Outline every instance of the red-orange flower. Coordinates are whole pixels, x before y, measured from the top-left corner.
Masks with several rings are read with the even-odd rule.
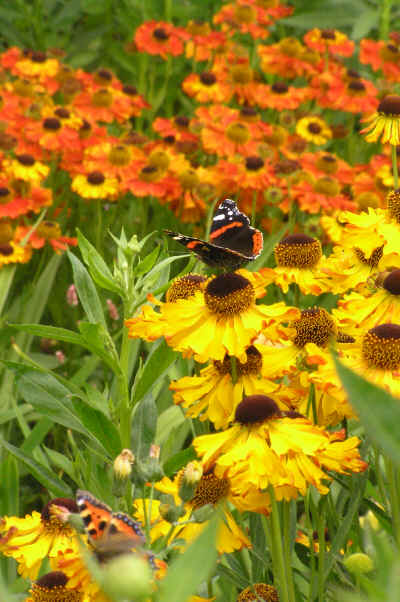
[[[152,20],[144,23],[137,28],[134,37],[134,41],[138,50],[153,55],[160,56],[165,59],[170,55],[175,56],[182,55],[184,48],[182,40],[184,33],[182,29],[174,26],[173,24],[161,21],[156,21]]]
[[[259,55],[261,59],[261,69],[266,73],[270,74],[275,74],[287,79],[292,79],[303,76],[307,77],[316,74],[322,70],[322,62],[319,54],[304,47],[297,38],[283,38],[279,43],[268,45],[259,45],[257,49]]]
[[[347,57],[353,54],[355,45],[353,41],[349,40],[346,35],[334,29],[323,29],[315,28],[305,34],[304,39],[305,44],[310,48],[322,54],[327,53]]]
[[[337,179],[330,176],[325,176],[317,179],[313,184],[307,181],[302,181],[292,187],[291,192],[292,198],[296,200],[302,210],[313,214],[321,211],[330,213],[335,210],[355,210],[357,205],[346,196],[342,194],[340,184]]]
[[[211,30],[210,25],[204,21],[189,21],[185,29],[187,37],[185,48],[185,56],[190,59],[192,58],[196,61],[205,61],[210,60],[215,52],[223,48],[226,43],[226,34],[223,32]]]
[[[312,91],[309,87],[303,88],[297,88],[293,86],[289,86],[284,82],[279,81],[272,85],[260,84],[257,87],[255,96],[257,105],[264,109],[275,109],[279,111],[286,110],[292,110],[296,109],[304,102],[311,99],[312,95]]]
[[[249,34],[255,39],[265,39],[269,34],[267,27],[272,21],[268,11],[255,3],[248,0],[238,0],[222,7],[218,13],[216,13],[213,19],[214,23],[222,26],[223,31],[239,32],[243,34]]]
[[[400,48],[398,43],[393,39],[388,42],[381,40],[376,41],[367,39],[362,39],[360,43],[360,62],[363,64],[369,64],[374,71],[382,70],[385,77],[388,81],[398,82],[400,77],[400,65],[399,61],[400,57]]]
[[[180,115],[170,119],[159,117],[156,118],[152,124],[152,128],[164,139],[172,136],[175,141],[179,141],[198,142],[198,136],[190,130],[192,130],[193,121],[184,115]]]
[[[77,239],[68,237],[62,236],[60,227],[58,223],[50,221],[45,221],[40,223],[38,227],[34,231],[30,232],[31,228],[24,226],[19,226],[16,231],[16,241],[20,241],[25,240],[28,235],[27,241],[33,249],[41,249],[47,241],[56,253],[59,253],[68,249],[68,246],[77,246]]]

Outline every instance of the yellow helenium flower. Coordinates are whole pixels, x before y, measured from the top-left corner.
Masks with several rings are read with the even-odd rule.
[[[309,485],[313,484],[322,495],[329,491],[323,481],[331,479],[324,470],[333,470],[343,473],[364,471],[367,465],[360,458],[357,448],[360,442],[356,436],[341,442],[344,432],[331,434],[295,413],[281,413],[273,400],[265,396],[256,395],[244,398],[236,410],[236,424],[224,432],[197,437],[193,442],[194,449],[202,458],[205,470],[209,464],[215,465],[214,473],[220,478],[229,478],[234,489],[245,493],[251,486],[261,490],[273,486],[277,500],[295,498],[299,493],[305,495]]]
[[[244,395],[250,395],[263,392],[270,393],[279,389],[280,385],[260,376],[262,357],[255,347],[251,346],[246,351],[247,359],[245,363],[238,362],[235,358],[225,357],[224,361],[216,361],[201,370],[199,376],[186,376],[170,384],[170,388],[174,393],[174,402],[187,409],[187,417],[198,417],[203,421],[207,419],[213,422],[217,429],[224,428],[233,420],[236,407],[241,401]],[[237,382],[233,383],[231,374],[232,368],[232,359],[236,361]]]
[[[80,174],[75,176],[71,184],[71,188],[83,198],[94,199],[98,198],[107,199],[111,201],[115,201],[119,191],[119,186],[118,181],[116,178],[104,176],[100,171],[94,171],[87,174]]]
[[[190,501],[184,504],[185,513],[177,522],[175,527],[171,532],[171,524],[165,520],[160,512],[161,501],[145,499],[143,504],[143,500],[137,499],[135,503],[135,514],[138,519],[145,524],[144,508],[150,522],[150,532],[151,540],[154,541],[161,537],[169,536],[169,542],[179,538],[189,542],[196,538],[205,526],[207,522],[197,523],[187,523],[191,516],[192,512],[207,504],[215,505],[222,502],[223,514],[223,519],[220,523],[217,538],[217,548],[220,553],[230,553],[244,547],[251,547],[250,541],[237,524],[228,509],[224,501],[228,499],[233,500],[228,479],[216,477],[211,469],[210,471],[202,476],[196,488],[194,496]],[[165,476],[160,482],[155,484],[156,489],[173,497],[176,505],[180,505],[181,501],[178,495],[182,472],[181,470],[175,477],[173,481]],[[268,497],[258,495],[258,507],[266,511]]]
[[[26,154],[21,154],[12,159],[13,158],[4,159],[3,164],[3,170],[7,175],[16,180],[24,180],[34,184],[38,184],[46,178],[50,170],[49,166],[35,159],[32,155]]]
[[[146,340],[154,340],[160,336],[164,336],[168,344],[176,350],[189,355],[194,354],[196,360],[203,363],[211,359],[222,361],[226,354],[234,356],[241,362],[246,362],[246,350],[262,329],[269,326],[278,320],[292,319],[298,316],[298,308],[289,308],[283,302],[268,305],[255,305],[255,290],[250,280],[237,273],[226,273],[210,280],[204,292],[197,292],[188,299],[179,299],[174,303],[162,304],[160,313],[146,309],[141,316],[126,321],[130,337],[140,337]]]
[[[320,118],[315,116],[301,118],[296,125],[296,133],[304,139],[317,145],[322,145],[332,138],[332,131],[325,122],[325,121]]]
[[[13,557],[18,563],[18,572],[25,578],[36,579],[43,559],[47,557],[53,558],[63,554],[68,550],[77,554],[78,544],[75,530],[65,522],[69,512],[79,512],[75,501],[65,498],[56,498],[49,502],[43,509],[41,513],[35,511],[24,518],[12,517],[4,517],[0,522],[0,551],[6,556]]]
[[[291,283],[296,283],[304,294],[312,294],[317,296],[330,290],[325,281],[322,269],[325,263],[326,259],[322,254],[322,249],[319,241],[304,234],[294,234],[284,238],[275,246],[274,253],[277,265],[274,269],[266,268],[260,270],[260,275],[265,278],[265,284],[273,282],[279,286],[285,294],[287,292]]]
[[[379,324],[388,323],[400,323],[400,269],[395,269],[389,272],[384,272],[378,275],[377,279],[381,280],[379,287],[361,294],[359,292],[353,291],[338,301],[338,308],[333,310],[333,314],[338,322],[339,327],[349,335],[356,336]]]
[[[0,243],[0,270],[3,265],[7,265],[13,263],[27,263],[30,259],[32,255],[32,249],[29,245],[24,246],[24,247],[13,241],[9,241],[8,243]]]
[[[68,577],[61,571],[53,571],[42,576],[42,577],[32,584],[30,591],[31,596],[29,596],[24,602],[89,602],[89,597],[80,589],[67,589]]]
[[[382,143],[389,143],[394,146],[400,145],[400,96],[394,95],[387,95],[380,103],[375,113],[368,117],[365,121],[371,122],[368,126],[361,131],[361,133],[369,132],[365,138],[367,142],[376,142],[382,136]]]

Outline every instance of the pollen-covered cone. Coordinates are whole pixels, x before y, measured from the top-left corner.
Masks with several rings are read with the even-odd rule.
[[[255,305],[255,289],[251,281],[237,272],[220,275],[210,280],[204,292],[197,292],[189,298],[161,305],[160,313],[146,309],[146,314],[126,321],[130,337],[140,337],[146,340],[154,340],[160,336],[164,336],[169,346],[182,353],[193,355],[198,362],[205,362],[209,359],[223,361],[226,354],[237,357],[241,362],[246,362],[246,350],[261,330],[278,320],[293,319],[298,315],[298,309],[285,306],[283,302],[270,305]]]
[[[184,514],[177,521],[175,528],[171,530],[171,523],[163,518],[164,512],[160,513],[160,500],[151,500],[153,501],[137,499],[135,503],[135,515],[140,521],[144,521],[144,507],[149,517],[151,509],[150,524],[150,535],[152,542],[169,534],[169,542],[178,539],[190,542],[194,540],[204,528],[207,522],[197,523],[187,523],[193,511],[207,504],[214,505],[227,499],[229,492],[229,481],[225,479],[219,479],[211,472],[207,475],[202,475],[192,500],[184,504]],[[229,553],[242,548],[251,546],[250,541],[237,524],[225,503],[222,503],[223,513],[223,519],[220,524],[217,537],[217,548],[220,553]],[[160,482],[155,484],[155,488],[164,493],[172,496],[177,506],[181,503],[178,493],[182,474],[178,472],[173,481],[165,476]]]
[[[273,486],[278,500],[295,498],[298,494],[305,495],[309,485],[314,485],[322,495],[329,491],[323,481],[331,479],[324,470],[335,470],[342,473],[364,471],[367,465],[360,458],[357,448],[360,442],[355,436],[345,441],[337,441],[337,435],[330,434],[322,428],[313,425],[309,420],[294,413],[283,415],[273,400],[265,396],[256,395],[244,398],[236,411],[236,423],[229,429],[223,432],[197,437],[193,443],[197,453],[202,457],[205,468],[210,464],[215,465],[214,473],[221,478],[229,478],[235,491],[245,492],[252,487],[264,490],[269,486]]]
[[[23,518],[13,517],[3,517],[0,522],[0,552],[6,556],[13,557],[18,563],[18,572],[25,578],[35,579],[40,569],[42,560],[48,557],[53,558],[63,554],[68,550],[76,555],[78,551],[78,544],[76,531],[63,520],[63,516],[67,516],[69,512],[77,512],[78,509],[74,501],[66,498],[55,498],[44,507],[41,513],[34,511],[31,515],[27,515]]]

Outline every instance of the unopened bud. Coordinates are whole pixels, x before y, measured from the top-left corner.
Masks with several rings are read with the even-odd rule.
[[[197,486],[201,479],[203,472],[201,464],[197,460],[189,463],[181,473],[179,481],[179,487],[178,494],[182,501],[185,502],[192,500],[196,492]]]
[[[118,320],[119,320],[119,313],[114,303],[109,299],[106,300],[106,301],[110,318],[115,321]]]
[[[173,503],[160,503],[159,507],[159,511],[160,515],[166,522],[170,523],[174,523],[178,521],[185,513],[185,509],[181,506],[177,506]]]
[[[55,353],[55,355],[59,363],[61,364],[65,363],[66,357],[65,359],[65,355],[62,350],[57,350]]]
[[[107,595],[115,601],[130,600],[140,601],[149,597],[152,592],[152,573],[148,562],[142,557],[135,554],[125,554],[109,561],[103,568],[102,588]]]
[[[66,299],[68,304],[72,307],[76,307],[78,304],[78,298],[76,288],[74,284],[71,284],[68,289],[66,295]]]
[[[154,482],[158,481],[162,479],[164,475],[162,468],[157,458],[148,457],[143,461],[137,460],[135,463],[135,468],[133,476],[132,474],[132,479],[137,485],[143,484],[149,482]]]
[[[131,473],[132,469],[132,465],[135,460],[134,454],[132,453],[130,449],[123,449],[121,453],[115,458],[113,466],[114,470],[115,476],[120,479],[125,479],[129,477]]]
[[[155,444],[151,444],[149,452],[149,457],[152,458],[159,459],[160,455],[160,446]]]
[[[380,528],[380,524],[374,513],[370,510],[368,510],[366,514],[358,519],[361,526],[361,527],[365,528],[364,527],[368,526],[375,531],[378,531]]]
[[[372,559],[367,554],[361,553],[354,553],[346,558],[343,562],[347,570],[351,573],[356,575],[365,574],[373,571],[374,567]]]

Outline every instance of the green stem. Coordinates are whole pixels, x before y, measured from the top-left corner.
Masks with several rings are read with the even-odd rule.
[[[291,520],[291,502],[282,501],[283,509],[283,536],[284,548],[285,562],[287,574],[288,593],[291,600],[295,601],[295,592],[293,575],[292,566],[292,543]]]
[[[324,576],[325,570],[325,499],[322,499],[321,506],[323,510],[322,512],[318,513],[318,542],[319,546],[318,557],[318,602],[324,602],[325,598],[325,580]]]
[[[392,519],[394,534],[397,544],[400,544],[400,504],[399,493],[398,472],[393,464],[392,460],[385,456],[385,463],[389,490]]]
[[[399,187],[399,182],[398,169],[396,147],[395,145],[392,145],[392,164],[393,170],[394,186],[394,190],[397,190]]]
[[[120,355],[120,361],[121,373],[118,377],[119,403],[119,413],[120,431],[122,446],[124,448],[130,448],[131,432],[131,411],[129,393],[129,355],[131,342],[128,335],[129,333],[128,329],[125,327],[122,334],[122,341]]]
[[[390,29],[390,21],[392,5],[393,0],[381,0],[380,4],[381,10],[380,14],[379,33],[379,40],[387,40]]]
[[[101,199],[96,199],[96,233],[95,238],[96,248],[99,253],[102,254],[102,203]]]
[[[230,357],[231,367],[231,373],[232,383],[234,386],[237,382],[238,377],[237,370],[237,358],[233,356]]]
[[[271,485],[268,490],[271,502],[271,516],[270,516],[272,536],[272,546],[274,551],[273,556],[273,568],[274,578],[278,584],[279,596],[280,602],[296,602],[289,597],[287,577],[287,569],[283,550],[282,537],[279,513],[279,508],[277,504],[273,487]]]
[[[8,265],[3,267],[0,272],[0,315],[1,315],[8,296],[9,291],[11,287],[16,269],[16,264]]]

